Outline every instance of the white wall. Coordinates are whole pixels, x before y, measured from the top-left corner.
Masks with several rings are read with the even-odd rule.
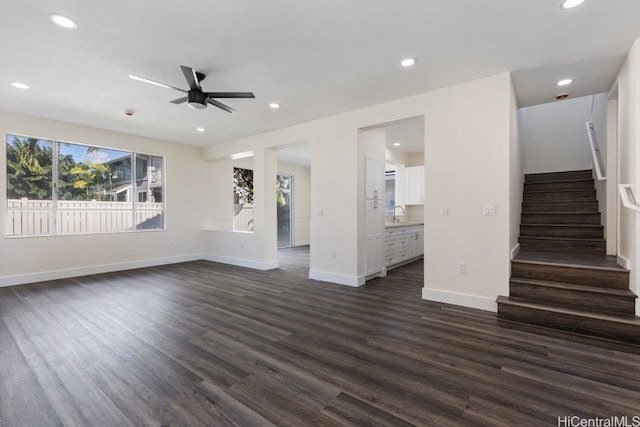
[[[519,117],[515,92],[512,85],[511,91],[510,120],[510,186],[509,195],[510,199],[509,206],[509,213],[510,231],[509,246],[513,256],[519,249],[519,245],[518,240],[520,232],[521,214],[522,208],[524,172],[523,170],[524,164],[521,136],[519,124]]]
[[[402,220],[409,222],[415,222],[424,221],[425,205],[406,205],[405,208],[405,218]],[[422,151],[422,153],[417,153],[409,154],[405,156],[406,160],[405,166],[421,166],[425,164],[425,155]]]
[[[294,246],[310,245],[310,241],[311,195],[310,168],[283,163],[278,163],[278,173],[290,174],[294,176],[294,192],[293,196],[294,202]]]
[[[425,178],[425,279],[424,298],[454,303],[496,311],[495,297],[508,294],[510,266],[510,169],[511,119],[513,102],[510,75],[504,74],[435,92],[431,96],[430,108],[426,115]],[[483,205],[495,205],[497,215],[486,217],[482,215]],[[449,216],[440,216],[439,206],[449,206]],[[457,265],[461,262],[466,264],[466,274],[457,273]]]
[[[202,188],[208,164],[201,160],[199,148],[75,125],[8,112],[0,112],[0,135],[16,134],[140,152],[165,156],[166,196],[166,231],[90,235],[5,238],[0,239],[0,285],[10,285],[57,278],[200,258],[202,253],[201,232],[203,225],[203,212],[209,210],[211,201],[203,197]],[[6,151],[3,147],[0,152],[0,230],[6,230]]]
[[[506,73],[492,77],[410,97],[206,148],[203,152],[204,159],[215,162],[239,152],[269,148],[305,140],[311,144],[311,267],[310,277],[355,286],[359,280],[360,252],[358,201],[359,182],[358,129],[415,116],[425,116],[425,242],[426,256],[424,297],[449,302],[495,310],[495,296],[508,293],[510,237],[509,231],[510,149],[512,92],[510,75]],[[496,204],[498,217],[482,217],[483,204]],[[456,273],[456,266],[459,261],[467,262],[468,272],[465,276]],[[447,204],[451,207],[449,217],[440,217],[438,205]],[[228,242],[229,248],[239,244],[242,238],[232,236]],[[223,163],[212,163],[213,170],[220,167]]]
[[[600,144],[604,146],[606,139],[606,107],[607,93],[571,99],[523,108],[520,112],[520,128],[524,158],[524,173],[538,173],[562,171],[591,169],[592,161],[585,124],[588,121],[594,121]]]
[[[634,44],[620,73],[618,79],[618,182],[622,184],[631,184],[637,199],[640,194],[640,171],[637,167],[640,163],[640,125],[640,39],[637,39]],[[618,253],[621,262],[631,270],[630,287],[636,294],[640,294],[640,276],[637,271],[640,266],[640,215],[626,208],[619,202],[618,207],[619,216]],[[636,301],[636,314],[640,316],[640,301]]]
[[[203,214],[209,217],[203,236],[203,249],[205,259],[264,270],[278,267],[277,252],[277,233],[276,188],[277,160],[276,151],[268,148],[256,148],[251,159],[232,160],[224,158],[214,163],[208,163],[207,168],[211,176],[210,184],[207,188],[207,197],[216,202],[212,209]],[[234,232],[231,227],[234,213],[232,200],[233,184],[233,167],[244,167],[252,169],[254,174],[254,232]]]

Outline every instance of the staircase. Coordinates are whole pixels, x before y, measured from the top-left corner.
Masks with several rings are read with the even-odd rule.
[[[512,261],[512,269],[510,283],[510,296],[498,296],[498,316],[502,319],[565,330],[592,336],[640,344],[640,318],[635,316],[635,294],[629,290],[629,271],[619,266],[614,257],[606,256],[605,243],[591,170],[526,175],[525,179],[519,241],[521,250]]]

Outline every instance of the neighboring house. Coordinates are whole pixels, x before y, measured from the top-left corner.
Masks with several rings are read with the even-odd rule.
[[[162,202],[162,165],[152,159],[142,157],[138,154],[137,158],[135,186],[136,185],[137,202],[145,202],[158,203]],[[111,180],[110,189],[105,192],[107,200],[125,202],[130,202],[133,198],[133,187],[131,183],[131,156],[127,155],[119,158],[110,160],[104,163],[109,166],[111,173]]]

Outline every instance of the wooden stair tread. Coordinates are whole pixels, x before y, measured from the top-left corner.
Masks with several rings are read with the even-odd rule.
[[[568,178],[566,179],[553,179],[540,181],[528,182],[528,184],[535,184],[542,183],[546,184],[551,183],[560,183],[577,182],[581,182],[594,181],[594,179],[592,178]]]
[[[547,190],[528,190],[523,192],[527,194],[540,193],[563,193],[584,192],[594,192],[595,194],[595,189],[551,189]]]
[[[624,297],[629,297],[638,298],[631,290],[628,290],[592,286],[566,283],[525,278],[515,277],[511,277],[510,281],[515,283],[526,284],[556,288],[557,289],[564,289],[573,291],[577,291],[595,293],[599,293]]]
[[[605,239],[603,238],[589,238],[569,237],[545,237],[543,236],[539,237],[523,236],[519,236],[522,237],[531,238],[535,238],[551,240],[585,240],[602,241]]]
[[[586,242],[586,241],[601,242],[605,240],[602,238],[591,238],[569,237],[549,237],[529,236],[520,236],[520,238],[531,239],[536,239],[548,241],[575,241]]]
[[[499,304],[524,307],[526,308],[550,312],[567,315],[592,319],[616,323],[620,323],[632,326],[637,326],[640,334],[640,317],[631,315],[617,315],[617,316],[598,313],[561,307],[551,306],[541,303],[530,302],[524,299],[503,296],[499,296],[496,301]]]
[[[593,179],[593,174],[591,170],[578,170],[574,171],[549,172],[541,173],[525,174],[525,182],[545,182],[550,180],[557,181],[568,181],[586,179]]]
[[[550,265],[566,267],[584,268],[588,268],[596,270],[603,270],[612,271],[627,272],[629,271],[617,264],[615,257],[603,255],[575,254],[540,252],[536,251],[520,251],[512,261],[514,262],[544,265]]]
[[[520,226],[525,226],[548,227],[557,228],[561,227],[566,228],[585,228],[583,227],[592,228],[602,228],[602,225],[591,224],[569,223],[571,224],[553,223],[525,223]]]
[[[570,211],[542,211],[538,212],[530,213],[524,212],[520,215],[528,216],[526,215],[533,216],[543,215],[556,216],[591,216],[599,214],[599,212],[583,211],[574,212]],[[560,203],[558,202],[550,202],[553,203]]]
[[[575,215],[579,214],[590,215],[598,213],[595,211],[591,212],[587,211],[578,211],[578,212],[567,210],[568,211],[546,212],[523,212],[522,215],[559,215],[561,214],[569,216],[570,215]]]

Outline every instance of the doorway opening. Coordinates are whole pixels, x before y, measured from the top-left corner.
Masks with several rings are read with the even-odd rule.
[[[294,234],[294,176],[289,174],[277,174],[277,234],[278,248],[280,249],[294,246],[295,239]]]

